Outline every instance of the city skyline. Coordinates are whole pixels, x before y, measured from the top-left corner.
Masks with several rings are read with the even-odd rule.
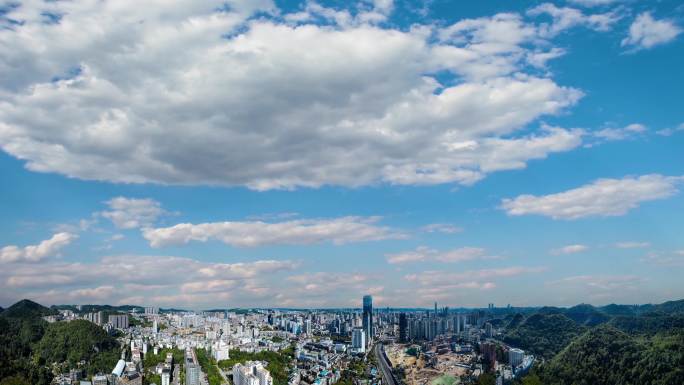
[[[369,1],[355,3],[233,0],[226,2],[181,2],[171,10],[109,2],[28,2],[0,8],[0,207],[0,306],[6,307],[25,297],[43,304],[123,304],[194,309],[229,308],[360,308],[362,295],[372,295],[375,308],[432,307],[434,302],[454,308],[484,308],[490,303],[520,307],[659,303],[683,298],[684,230],[684,122],[680,93],[684,85],[684,9],[679,2],[583,1],[465,3]]]

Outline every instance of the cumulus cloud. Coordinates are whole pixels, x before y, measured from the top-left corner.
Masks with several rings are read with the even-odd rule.
[[[542,23],[539,28],[541,36],[552,37],[568,29],[578,26],[583,26],[598,31],[607,31],[611,29],[613,24],[621,18],[618,14],[611,12],[599,14],[586,14],[578,9],[567,7],[559,7],[551,3],[543,3],[527,11],[527,14],[531,16],[549,15],[552,19],[552,23]]]
[[[620,216],[637,207],[643,202],[668,198],[678,193],[677,184],[682,181],[683,177],[670,177],[657,174],[650,174],[637,177],[628,176],[621,179],[599,179],[587,185],[559,193],[541,196],[527,195],[521,195],[512,199],[504,199],[500,207],[512,216],[529,215],[541,215],[556,219],[571,220],[594,216]]]
[[[588,246],[580,244],[572,244],[574,245],[569,245],[556,249],[552,250],[552,254],[558,255],[563,254],[571,254],[580,253],[585,251],[589,249]]]
[[[605,128],[591,132],[591,135],[596,138],[598,142],[605,141],[613,141],[630,139],[645,133],[648,129],[645,125],[638,123],[634,123],[628,125],[624,127],[615,128],[611,127]]]
[[[399,264],[432,260],[441,262],[452,263],[480,259],[495,259],[499,257],[487,255],[485,249],[474,247],[464,247],[442,252],[425,246],[421,246],[412,251],[403,252],[395,254],[388,254],[386,257],[388,263],[393,264]]]
[[[13,245],[3,247],[0,251],[0,262],[38,262],[48,257],[57,255],[60,250],[69,244],[79,236],[75,234],[66,232],[61,232],[53,235],[50,239],[44,240],[38,244],[21,247]]]
[[[167,305],[188,305],[215,304],[227,292],[245,297],[245,303],[252,299],[263,296],[265,291],[273,296],[279,289],[278,285],[268,281],[274,277],[294,270],[300,264],[289,260],[261,260],[250,262],[225,263],[203,262],[187,258],[164,256],[118,255],[105,257],[93,263],[48,263],[37,265],[14,264],[11,270],[0,271],[0,279],[7,290],[18,296],[34,298],[49,304],[69,302],[80,303],[95,301],[102,303],[117,303],[131,296],[142,298],[150,303],[163,303]]]
[[[622,46],[634,47],[636,49],[646,49],[672,41],[682,32],[682,29],[671,20],[665,19],[658,20],[653,18],[650,12],[645,12],[638,15],[630,27],[628,36],[623,39],[621,43]]]
[[[550,78],[531,75],[529,69],[559,54],[539,34],[539,29],[515,14],[501,14],[486,18],[464,20],[443,28],[425,24],[404,31],[378,22],[392,11],[392,2],[378,2],[348,21],[349,12],[320,7],[293,21],[269,2],[221,8],[221,2],[178,1],[171,11],[127,1],[88,1],[80,2],[31,2],[9,9],[5,17],[17,22],[0,30],[0,141],[3,151],[25,161],[29,170],[56,173],[83,179],[130,183],[197,184],[244,186],[259,190],[336,185],[474,183],[492,172],[523,168],[530,161],[579,147],[582,137],[575,131],[533,129],[539,117],[561,113],[581,99],[581,91],[559,85]],[[436,75],[446,73],[459,81],[440,83]],[[61,15],[57,22],[45,23],[45,12]],[[250,18],[254,11],[261,11],[264,17]],[[323,24],[316,15],[330,15]]]
[[[378,226],[379,217],[360,217],[349,216],[332,219],[305,219],[271,223],[259,221],[201,223],[201,224],[182,223],[167,228],[149,228],[143,230],[143,235],[150,243],[151,247],[160,247],[185,244],[191,241],[205,242],[209,240],[217,240],[235,247],[251,247],[280,244],[300,245],[327,242],[338,244],[367,241],[405,238],[404,234],[383,226]]]
[[[160,216],[167,212],[162,208],[160,203],[152,199],[138,199],[122,197],[117,197],[105,202],[109,206],[109,210],[100,212],[99,215],[110,220],[117,228],[124,229],[130,229],[142,227],[148,227],[155,223]]]

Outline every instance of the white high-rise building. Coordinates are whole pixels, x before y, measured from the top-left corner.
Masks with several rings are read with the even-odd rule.
[[[517,348],[513,348],[508,351],[510,365],[514,368],[522,364],[524,357],[524,351],[520,349]]]
[[[233,368],[233,385],[273,385],[273,380],[268,370],[266,370],[261,362],[253,361],[249,361],[244,364],[236,364]]]
[[[223,340],[218,340],[220,341],[215,342],[212,348],[212,356],[216,361],[227,360],[229,359],[229,353],[230,345]]]
[[[355,328],[352,333],[352,348],[356,351],[362,353],[366,352],[365,351],[366,343],[365,334],[364,330],[361,328]]]
[[[170,373],[168,369],[164,369],[161,374],[161,385],[170,385]]]

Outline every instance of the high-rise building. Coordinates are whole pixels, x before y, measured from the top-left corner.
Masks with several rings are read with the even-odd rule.
[[[365,295],[363,298],[363,308],[362,319],[363,329],[366,335],[366,344],[369,346],[374,335],[373,316],[372,295]]]
[[[365,332],[364,330],[359,328],[355,328],[352,333],[352,347],[356,352],[363,353],[365,352],[366,344],[365,336]]]
[[[169,369],[163,369],[161,375],[161,385],[170,385],[170,373]]]
[[[233,367],[233,385],[272,385],[273,381],[269,371],[265,369],[262,363],[257,361],[249,361],[244,364],[235,364]]]
[[[152,331],[154,334],[158,333],[158,323],[156,317],[153,321]]]
[[[95,312],[89,313],[84,315],[84,319],[85,319],[96,324],[101,326],[103,323],[103,318],[102,320],[103,315],[102,311],[97,311],[99,312]]]
[[[485,333],[488,338],[494,337],[493,336],[493,327],[491,323],[487,322],[485,324]]]
[[[127,329],[129,326],[129,322],[127,313],[122,315],[109,315],[108,320],[108,321],[114,328],[121,329]]]
[[[193,362],[191,359],[187,359],[185,367],[186,378],[185,385],[200,385],[200,368],[198,364]]]
[[[304,323],[304,333],[308,336],[310,336],[312,333],[312,326],[311,321],[310,319],[306,319]]]
[[[154,315],[158,314],[159,309],[156,307],[146,307],[145,310],[145,314],[148,315]]]
[[[408,341],[408,321],[406,313],[401,313],[399,316],[399,341],[403,343],[409,342]]]
[[[489,342],[484,342],[480,344],[480,349],[481,353],[489,363],[491,365],[491,369],[496,367],[496,344]]]
[[[509,361],[510,365],[514,368],[522,364],[524,357],[524,351],[520,349],[516,348],[512,348],[508,351]]]

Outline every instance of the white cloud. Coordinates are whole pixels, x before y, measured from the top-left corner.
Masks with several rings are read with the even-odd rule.
[[[522,195],[512,199],[503,199],[501,206],[509,215],[517,216],[524,215],[540,215],[558,219],[570,220],[594,216],[620,216],[637,207],[643,202],[667,198],[678,193],[677,183],[682,181],[682,177],[669,177],[656,174],[650,174],[637,177],[625,177],[621,179],[599,179],[587,185],[559,193],[542,196]]]
[[[527,267],[513,266],[509,267],[490,269],[473,270],[460,272],[434,271],[425,271],[418,273],[408,274],[404,276],[405,280],[425,286],[458,285],[472,286],[474,288],[480,288],[489,289],[495,287],[495,283],[491,279],[512,277],[527,274],[543,273],[548,268],[539,266],[535,267]]]
[[[623,249],[624,249],[645,248],[650,246],[650,242],[642,242],[627,241],[623,242],[619,242],[615,244],[615,247]]]
[[[580,10],[568,7],[558,7],[551,3],[543,3],[529,10],[527,14],[531,16],[549,15],[552,19],[552,23],[542,23],[539,28],[539,34],[543,37],[552,37],[568,29],[578,26],[584,26],[596,31],[607,31],[611,29],[613,24],[621,18],[618,14],[611,12],[599,14],[585,14]]]
[[[61,232],[53,235],[50,239],[44,240],[37,245],[31,245],[23,247],[19,247],[14,245],[6,246],[0,249],[0,262],[37,262],[51,256],[56,256],[60,250],[69,244],[78,237],[78,235],[66,232]]]
[[[651,252],[646,255],[647,256],[640,261],[653,265],[672,267],[680,267],[684,266],[684,251],[676,251],[674,252]]]
[[[485,249],[474,247],[465,247],[454,249],[447,251],[440,251],[424,246],[420,246],[413,251],[409,251],[395,254],[388,254],[386,257],[388,263],[393,264],[399,264],[431,260],[448,263],[452,263],[480,259],[496,259],[499,257],[487,255]]]
[[[656,131],[656,134],[663,136],[670,136],[678,132],[684,131],[684,122],[676,127],[672,128],[667,128],[660,130]]]
[[[585,251],[589,249],[588,246],[580,244],[574,244],[572,245],[568,245],[557,249],[551,250],[552,254],[558,255],[563,254],[571,254],[580,253]]]
[[[621,0],[568,0],[568,2],[579,5],[587,7],[592,7],[608,5],[609,5],[617,2]]]
[[[429,233],[434,233],[439,232],[437,233],[453,234],[462,232],[463,228],[452,224],[444,223],[433,223],[435,224],[430,224],[422,227],[422,231]]]
[[[613,141],[629,139],[641,134],[645,133],[648,129],[645,125],[637,123],[633,123],[621,128],[605,128],[600,130],[594,131],[591,134],[595,137],[600,140],[607,141]]]
[[[664,19],[658,20],[654,19],[650,12],[644,12],[637,16],[637,17],[631,25],[629,29],[629,35],[621,41],[621,45],[636,47],[636,49],[646,49],[669,42],[676,38],[683,30],[671,20]]]
[[[637,276],[631,275],[580,275],[576,276],[571,276],[555,281],[547,282],[547,285],[556,286],[569,286],[579,289],[583,289],[607,291],[636,290],[643,279]]]
[[[13,264],[9,270],[0,271],[0,280],[5,288],[17,298],[33,298],[47,304],[64,303],[87,303],[92,300],[101,303],[117,303],[131,297],[151,303],[173,306],[194,306],[212,305],[233,295],[246,306],[250,302],[274,296],[282,286],[280,279],[273,281],[274,277],[294,270],[300,264],[287,260],[262,260],[250,262],[223,263],[203,262],[187,258],[160,256],[120,255],[105,257],[93,263],[76,263],[54,262],[32,265]]]
[[[161,208],[160,203],[152,199],[138,199],[122,197],[117,197],[105,202],[109,206],[110,210],[100,212],[99,215],[110,220],[117,228],[126,229],[130,229],[142,227],[148,227],[154,224],[158,218],[167,212]]]
[[[122,1],[44,2],[22,4],[5,15],[22,22],[0,31],[0,143],[4,151],[24,161],[31,171],[58,173],[82,179],[130,183],[197,184],[244,186],[259,190],[336,185],[474,183],[492,172],[523,168],[531,160],[579,147],[582,138],[576,131],[533,129],[540,117],[561,113],[581,99],[581,91],[556,84],[551,78],[527,75],[530,65],[539,66],[560,52],[540,40],[537,28],[513,13],[485,18],[464,20],[442,29],[428,24],[403,31],[379,24],[375,14],[385,15],[392,10],[391,2],[379,2],[369,8],[365,19],[346,20],[348,12],[319,7],[316,12],[330,14],[331,21],[323,25],[302,21],[290,25],[285,14],[268,3],[263,7],[277,16],[252,19],[246,6],[232,7],[233,11],[216,11],[220,3],[181,1],[162,13],[159,7]],[[41,13],[47,11],[63,15],[59,23],[45,24]],[[448,73],[459,81],[440,84],[434,73]]]
[[[388,239],[396,239],[405,238],[404,234],[395,231],[387,227],[375,225],[381,219],[377,217],[360,217],[348,216],[332,219],[307,219],[270,223],[259,221],[203,223],[199,224],[183,223],[164,228],[149,228],[143,230],[143,235],[150,243],[151,247],[160,247],[185,244],[191,241],[205,242],[209,240],[217,240],[236,247],[251,247],[280,244],[312,244],[326,242],[337,244]]]

